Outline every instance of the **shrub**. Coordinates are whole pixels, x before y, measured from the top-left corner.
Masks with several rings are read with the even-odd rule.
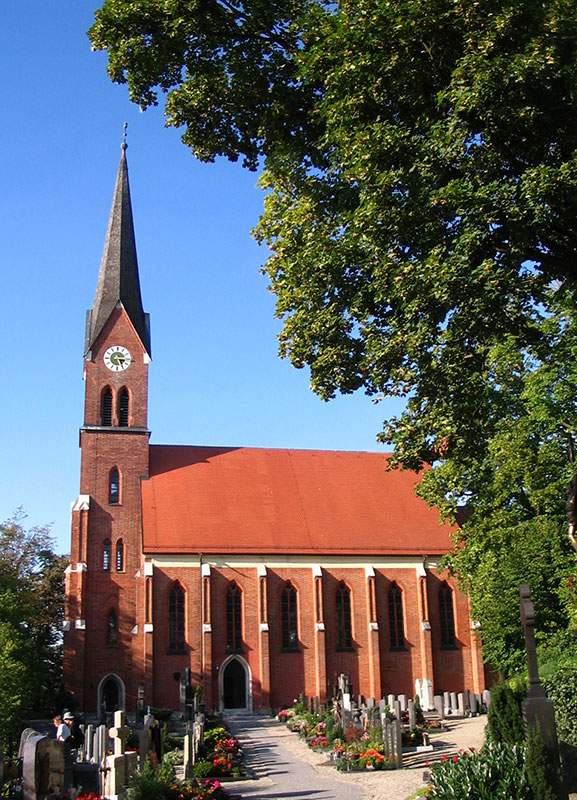
[[[203,784],[208,779],[211,774],[213,766],[211,762],[205,761],[199,761],[194,764],[193,770],[194,776],[199,784]]]
[[[561,783],[558,764],[553,763],[552,754],[544,744],[538,726],[531,726],[528,731],[525,764],[527,778],[534,800],[556,800]]]
[[[524,767],[525,746],[521,745],[486,743],[480,753],[465,753],[450,760],[446,758],[443,762],[433,765],[431,772],[431,786],[428,791],[427,798],[438,798],[442,800],[453,800],[462,798],[468,800],[529,800],[531,796]]]
[[[522,744],[525,740],[525,732],[522,711],[522,702],[525,694],[520,691],[515,691],[508,685],[504,683],[498,683],[491,688],[491,700],[488,715],[487,740],[494,743],[513,744]]]
[[[156,707],[150,709],[151,714],[159,721],[165,721],[169,720],[172,714],[172,709]]]

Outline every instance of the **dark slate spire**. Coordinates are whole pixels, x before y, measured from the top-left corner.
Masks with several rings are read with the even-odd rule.
[[[151,352],[148,314],[144,312],[142,304],[130,195],[126,154],[127,143],[124,137],[121,158],[116,181],[113,200],[93,307],[87,316],[87,330],[85,352],[89,351],[115,308],[120,302],[128,314],[148,354]]]

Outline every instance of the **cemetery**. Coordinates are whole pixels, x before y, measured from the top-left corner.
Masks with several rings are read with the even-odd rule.
[[[331,709],[322,711],[315,697],[308,705],[302,700],[293,707],[279,712],[277,719],[284,723],[314,750],[325,752],[339,771],[381,770],[414,767],[437,754],[442,758],[443,741],[434,734],[442,734],[447,717],[454,720],[485,713],[490,703],[490,691],[486,691],[482,697],[469,692],[457,694],[451,693],[435,696],[431,706],[422,707],[423,697],[417,694],[414,699],[401,695],[389,695],[377,702],[372,698],[352,698],[349,682],[346,675],[340,675],[338,681],[338,694]]]
[[[360,772],[369,776],[406,769],[422,772],[424,787],[411,797],[478,800],[568,800],[576,786],[575,695],[570,683],[540,680],[535,646],[535,614],[528,586],[520,586],[520,615],[526,642],[527,680],[516,687],[511,683],[496,683],[490,691],[434,694],[429,680],[417,680],[415,697],[391,694],[378,699],[354,694],[349,675],[342,673],[337,678],[334,697],[329,704],[321,704],[318,697],[300,696],[293,706],[278,711],[275,718],[326,760],[322,762],[345,777]],[[232,735],[220,713],[208,713],[198,693],[182,691],[180,709],[151,709],[140,717],[118,710],[102,719],[83,717],[84,744],[76,750],[54,738],[54,728],[46,733],[48,721],[22,729],[16,758],[0,759],[0,777],[4,797],[13,800],[161,800],[228,799],[227,782],[234,781],[234,798],[242,797],[242,779],[251,777],[250,759],[246,765],[241,736]],[[481,748],[453,750],[448,732],[457,722],[479,717],[486,720],[486,740]],[[547,693],[555,697],[555,707]]]

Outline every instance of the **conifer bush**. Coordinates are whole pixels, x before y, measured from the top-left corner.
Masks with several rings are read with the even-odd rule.
[[[524,697],[524,693],[514,690],[508,685],[504,683],[498,683],[491,688],[491,701],[488,714],[487,740],[491,742],[515,745],[525,743],[525,733],[522,709],[522,704]]]

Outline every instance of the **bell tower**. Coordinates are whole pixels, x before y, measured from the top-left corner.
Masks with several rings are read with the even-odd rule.
[[[125,134],[93,307],[87,313],[84,355],[85,402],[84,423],[80,431],[81,465],[80,494],[72,510],[71,563],[66,574],[65,685],[85,711],[112,711],[116,707],[133,711],[138,697],[144,695],[145,655],[142,607],[142,564],[141,480],[148,477],[148,446],[147,409],[148,367],[151,352],[148,314],[143,311],[129,188]]]

